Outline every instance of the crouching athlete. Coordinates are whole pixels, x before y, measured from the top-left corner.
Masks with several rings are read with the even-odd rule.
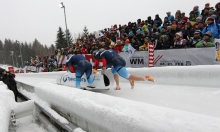
[[[84,56],[79,54],[80,55],[74,55],[69,58],[66,62],[66,64],[69,68],[71,71],[72,72],[76,71],[75,74],[76,78],[76,82],[75,86],[76,88],[80,88],[81,86],[80,87],[81,78],[85,72],[87,79],[87,80],[89,84],[92,84],[94,80],[94,76],[90,74],[92,74],[92,66]]]
[[[93,52],[93,55],[95,59],[101,61],[103,64],[102,74],[104,74],[106,69],[112,67],[111,71],[114,76],[114,77],[116,84],[116,90],[120,90],[121,89],[119,85],[119,78],[117,74],[117,73],[122,77],[128,80],[129,80],[132,90],[134,87],[134,81],[149,81],[156,82],[155,79],[147,75],[148,76],[142,77],[137,75],[131,74],[129,74],[126,68],[125,69],[126,64],[125,60],[120,56],[113,50],[110,50],[100,49]]]

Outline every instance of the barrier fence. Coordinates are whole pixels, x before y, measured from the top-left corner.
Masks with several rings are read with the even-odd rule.
[[[152,67],[173,66],[183,66],[204,65],[210,65],[219,64],[220,62],[220,54],[219,43],[220,41],[216,41],[216,47],[195,48],[178,49],[160,50],[155,50],[150,48],[149,51],[135,51],[131,57],[128,52],[120,52],[119,55],[126,60],[126,67],[136,68],[147,67]],[[26,67],[22,69],[25,71],[39,72],[43,72],[45,68],[33,66],[24,66]],[[91,54],[84,54],[85,58],[94,66],[95,62],[95,60]],[[148,47],[153,46],[152,44]]]

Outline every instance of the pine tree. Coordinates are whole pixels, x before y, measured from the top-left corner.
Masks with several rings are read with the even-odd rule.
[[[9,39],[5,39],[4,45],[5,57],[5,63],[8,64],[12,65],[13,63],[12,58],[11,54],[12,55],[10,51],[11,51],[15,52],[13,50],[13,46],[11,40]]]
[[[55,46],[52,44],[49,48],[50,53],[55,53]]]
[[[0,64],[4,64],[5,62],[5,54],[2,41],[0,39]]]
[[[68,36],[67,34],[68,38],[69,45],[70,44],[74,43],[73,42],[73,38],[72,35],[69,30],[68,28]],[[66,40],[66,44],[67,46],[66,47],[68,46],[67,41],[66,39],[65,42]]]
[[[56,42],[55,40],[56,48],[60,48],[67,47],[67,45],[64,33],[61,27],[60,26],[57,32],[57,38]]]
[[[0,41],[0,51],[4,50],[3,49],[3,44],[1,40]]]
[[[78,33],[78,39],[77,37],[78,40],[81,39],[81,35],[82,34]]]
[[[32,48],[35,52],[34,56],[35,54],[35,56],[38,55],[42,55],[42,47],[41,49],[42,46],[38,40],[36,38],[33,42]]]
[[[84,37],[85,35],[86,37],[89,33],[87,27],[85,26],[83,30]]]

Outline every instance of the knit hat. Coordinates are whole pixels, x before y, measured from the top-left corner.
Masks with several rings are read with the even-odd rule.
[[[201,34],[201,31],[199,30],[197,30],[193,33],[196,34]]]
[[[177,35],[181,37],[182,37],[182,32],[178,32],[174,35]]]
[[[212,37],[212,32],[211,31],[207,31],[204,35],[205,37],[205,35],[211,37]]]
[[[128,39],[126,39],[125,43],[130,43],[130,40]]]
[[[210,3],[206,3],[205,6],[210,6]]]
[[[209,17],[208,20],[209,21],[214,21],[214,18],[213,17]]]

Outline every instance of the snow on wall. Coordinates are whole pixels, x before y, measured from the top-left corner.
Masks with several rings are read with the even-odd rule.
[[[116,132],[120,131],[133,132],[141,132],[145,131],[156,132],[175,132],[179,131],[202,132],[220,132],[220,119],[218,118],[191,113],[153,105],[110,96],[98,93],[76,89],[75,89],[46,82],[40,82],[36,87],[36,95],[42,99],[50,104],[55,106],[60,107],[70,113],[79,115],[84,119],[91,123],[101,126],[109,131]]]
[[[40,78],[38,77],[43,78],[57,78],[61,76],[63,74],[67,72],[65,71],[61,71],[59,72],[48,72],[34,73],[20,73],[16,74],[16,77],[29,77]]]
[[[0,83],[0,90],[9,90],[7,86],[8,85],[5,85],[1,80]]]
[[[218,65],[212,65],[208,66],[175,66],[163,67],[143,68],[127,68],[127,69],[130,73],[139,75],[144,76],[149,75],[153,77],[157,80],[157,84],[161,84],[178,85],[197,86],[202,87],[200,86],[211,87],[218,87],[219,89],[220,85],[219,81],[220,79],[220,66]],[[119,80],[124,81],[126,80],[121,78],[122,79]]]
[[[8,90],[7,91],[5,87],[7,87],[7,86],[1,83],[0,86],[0,132],[6,132],[8,131],[9,123],[10,118],[11,110],[15,102],[14,99],[14,95],[12,91]]]
[[[34,101],[40,106],[43,108],[49,113],[56,119],[60,121],[61,123],[65,124],[69,124],[68,120],[61,116],[56,112],[52,109],[51,110],[51,106],[46,102],[42,100],[35,95],[35,93],[32,93],[28,92],[25,90],[21,88],[20,87],[20,92],[24,95],[29,98],[33,101]]]

